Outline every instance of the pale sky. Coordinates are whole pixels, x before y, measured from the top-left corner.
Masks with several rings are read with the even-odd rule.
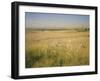
[[[26,28],[32,28],[36,29],[41,28],[39,29],[48,28],[46,29],[51,28],[55,29],[54,28],[56,29],[57,28],[66,28],[71,27],[69,28],[74,27],[89,27],[89,15],[81,15],[67,14],[62,14],[48,13],[39,13],[29,12],[25,12],[25,24]]]

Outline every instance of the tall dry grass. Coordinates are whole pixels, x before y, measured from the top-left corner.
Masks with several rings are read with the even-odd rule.
[[[25,48],[26,53],[25,56],[26,56],[25,59],[26,59],[25,62],[26,68],[43,67],[48,67],[65,66],[71,66],[88,65],[89,63],[89,31],[84,31],[68,30],[64,30],[60,31],[56,30],[55,31],[49,30],[41,31],[35,30],[37,31],[31,30],[26,30]]]

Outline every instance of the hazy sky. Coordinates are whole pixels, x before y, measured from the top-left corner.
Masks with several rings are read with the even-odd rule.
[[[25,12],[25,24],[26,28],[61,28],[76,27],[89,27],[89,16],[87,15],[81,15],[67,14],[62,14],[48,13],[37,13],[29,12]]]

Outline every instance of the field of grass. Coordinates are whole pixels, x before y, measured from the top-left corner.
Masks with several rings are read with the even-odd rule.
[[[25,67],[28,68],[45,67],[49,67],[66,66],[76,66],[85,65],[89,65],[89,31],[83,31],[79,30],[81,31],[73,30],[52,30],[54,31],[50,30],[30,30],[26,29],[25,42],[25,53],[26,51],[25,58]]]

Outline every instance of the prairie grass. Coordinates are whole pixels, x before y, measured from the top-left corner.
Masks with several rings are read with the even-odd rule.
[[[56,31],[48,30],[43,31],[39,30],[30,30],[30,31],[26,29],[25,42],[25,67],[28,68],[45,67],[49,67],[66,66],[76,66],[85,65],[89,65],[89,31],[84,31],[68,30],[54,30]]]

